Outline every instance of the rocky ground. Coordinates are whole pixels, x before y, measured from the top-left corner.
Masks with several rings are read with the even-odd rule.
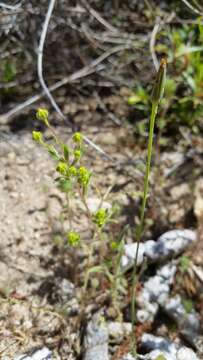
[[[119,323],[108,304],[99,300],[99,291],[90,296],[86,322],[77,326],[81,309],[77,299],[79,274],[72,274],[73,254],[68,249],[65,254],[57,248],[58,234],[62,235],[67,220],[65,216],[62,222],[60,217],[64,207],[65,199],[53,182],[54,172],[53,162],[42,148],[32,141],[30,129],[22,129],[14,133],[6,131],[1,135],[0,150],[1,176],[0,187],[1,206],[0,211],[1,256],[0,261],[0,310],[1,334],[0,351],[2,359],[21,359],[20,354],[28,353],[26,359],[75,359],[81,356],[86,360],[101,359],[121,359],[129,352],[129,299],[125,299],[124,313],[124,323]],[[182,144],[178,143],[176,150],[162,153],[158,161],[154,158],[152,177],[152,189],[147,216],[148,220],[144,237],[147,240],[156,239],[168,230],[175,230],[156,242],[146,241],[140,249],[140,264],[143,257],[147,258],[150,267],[141,279],[138,303],[138,321],[137,334],[140,350],[143,354],[151,352],[146,359],[156,359],[162,349],[166,359],[197,359],[193,353],[183,357],[182,352],[189,351],[182,346],[192,348],[202,358],[202,341],[201,334],[202,312],[202,240],[201,220],[202,216],[202,177],[200,169],[201,161],[201,150],[200,146],[184,153]],[[99,128],[100,117],[97,113],[97,117],[89,127],[87,123],[83,131],[109,154],[113,155],[113,160],[105,160],[97,153],[87,149],[86,161],[94,172],[93,180],[103,192],[113,185],[107,201],[116,203],[120,209],[118,223],[112,230],[116,231],[129,221],[132,230],[137,221],[139,201],[135,194],[141,189],[143,175],[139,165],[146,153],[133,140],[129,126],[117,127],[107,119]],[[81,215],[76,217],[75,221],[79,230],[83,232],[87,242],[89,236],[87,219],[82,214],[77,199],[73,206]],[[132,247],[132,232],[128,233],[123,265],[132,266],[133,250],[127,247]],[[56,131],[65,141],[70,135],[67,127],[59,126]],[[97,200],[91,189],[88,201],[94,204]],[[50,134],[46,129],[45,138],[50,139]],[[180,230],[191,229],[185,233]],[[101,319],[106,320],[101,325]],[[179,351],[179,357],[174,356]]]
[[[114,210],[114,219],[105,227],[103,247],[96,247],[91,260],[93,265],[110,264],[109,243],[119,237],[124,230],[124,243],[118,269],[122,275],[116,300],[112,300],[113,281],[103,274],[91,272],[85,293],[83,288],[89,248],[93,240],[92,229],[78,195],[71,203],[72,215],[70,219],[67,207],[67,199],[56,186],[55,164],[46,151],[32,140],[32,130],[41,130],[46,141],[51,142],[51,132],[35,119],[36,107],[51,107],[49,102],[43,99],[37,72],[37,48],[47,8],[46,1],[19,1],[15,7],[1,2],[0,31],[0,108],[0,286],[0,358],[6,360],[135,360],[130,353],[131,319],[130,308],[132,266],[136,255],[135,231],[139,218],[147,143],[147,127],[149,115],[149,96],[155,75],[155,65],[161,57],[168,58],[168,85],[167,94],[159,111],[155,130],[150,187],[144,230],[138,256],[138,279],[136,302],[137,317],[136,334],[138,353],[137,360],[203,360],[203,161],[202,92],[202,31],[197,14],[202,11],[198,1],[193,1],[197,7],[196,12],[183,1],[88,1],[61,1],[56,4],[47,34],[44,50],[43,72],[47,85],[56,88],[53,94],[66,119],[66,123],[50,108],[50,122],[64,143],[69,143],[71,133],[68,121],[104,150],[108,157],[103,156],[90,146],[86,146],[85,163],[92,172],[91,183],[87,198],[90,213],[97,209],[101,197],[106,197],[103,206]],[[68,247],[65,238],[71,221],[82,237],[82,246],[77,249]]]

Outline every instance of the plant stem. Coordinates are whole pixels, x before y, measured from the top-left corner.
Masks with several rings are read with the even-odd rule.
[[[139,247],[144,226],[144,219],[147,200],[148,196],[149,180],[151,164],[152,151],[153,145],[153,140],[154,128],[155,120],[158,108],[158,102],[153,102],[152,104],[150,120],[150,124],[148,144],[148,150],[146,166],[144,182],[144,189],[143,193],[141,210],[140,215],[140,222],[138,227],[137,238],[137,245],[135,259],[132,276],[132,294],[131,309],[131,313],[132,335],[131,344],[133,356],[137,356],[137,349],[135,329],[136,314],[135,307],[136,290],[137,284],[137,278],[136,274],[137,270],[137,263],[138,259]]]

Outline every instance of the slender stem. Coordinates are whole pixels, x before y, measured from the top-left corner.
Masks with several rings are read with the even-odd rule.
[[[136,343],[135,328],[136,315],[135,306],[137,279],[136,273],[137,271],[137,263],[138,259],[139,247],[144,226],[144,219],[145,211],[148,195],[149,181],[151,162],[153,142],[154,126],[156,116],[158,108],[158,103],[153,102],[152,105],[150,120],[149,138],[148,143],[148,151],[147,158],[145,175],[144,182],[144,187],[140,217],[140,222],[138,227],[137,238],[137,245],[135,259],[132,276],[132,299],[131,303],[132,331],[132,352],[135,357],[137,353]]]

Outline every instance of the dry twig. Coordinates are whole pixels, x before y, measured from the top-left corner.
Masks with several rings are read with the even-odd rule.
[[[190,3],[186,0],[181,0],[186,6],[196,14],[201,15],[203,15],[203,12],[200,11],[196,8]]]
[[[157,22],[155,25],[151,34],[150,43],[150,50],[154,66],[155,66],[156,71],[158,71],[159,66],[159,62],[157,56],[156,57],[155,47],[156,37],[160,27],[160,22]]]
[[[55,1],[56,0],[50,0],[50,1],[45,19],[41,35],[40,40],[38,51],[38,74],[40,83],[43,89],[45,94],[48,98],[54,108],[63,120],[65,120],[71,127],[73,131],[72,125],[69,120],[65,117],[63,113],[55,101],[50,91],[45,82],[43,75],[43,53],[45,41],[49,23],[54,9]],[[92,147],[97,151],[109,159],[113,159],[108,155],[97,145],[85,136],[83,136],[86,143],[90,145]]]
[[[13,11],[17,9],[21,6],[21,2],[17,3],[19,4],[14,5],[4,4],[6,3],[0,2],[0,7],[10,10],[14,10]]]

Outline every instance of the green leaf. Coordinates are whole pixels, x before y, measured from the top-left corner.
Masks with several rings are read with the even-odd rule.
[[[69,193],[72,189],[73,186],[71,180],[66,179],[62,178],[56,178],[58,179],[54,180],[58,182],[58,186],[62,192]]]
[[[3,81],[3,82],[8,83],[6,82],[10,82],[14,80],[16,75],[16,68],[14,64],[12,62],[8,61],[7,61],[4,66]]]
[[[182,299],[182,304],[187,314],[188,313],[189,313],[193,310],[194,306],[192,300],[188,299]]]
[[[53,145],[49,145],[47,148],[48,151],[51,156],[54,160],[60,160],[60,156],[57,151],[54,147]]]
[[[70,151],[68,146],[65,144],[63,144],[63,147],[64,157],[66,161],[69,161],[69,155]]]

